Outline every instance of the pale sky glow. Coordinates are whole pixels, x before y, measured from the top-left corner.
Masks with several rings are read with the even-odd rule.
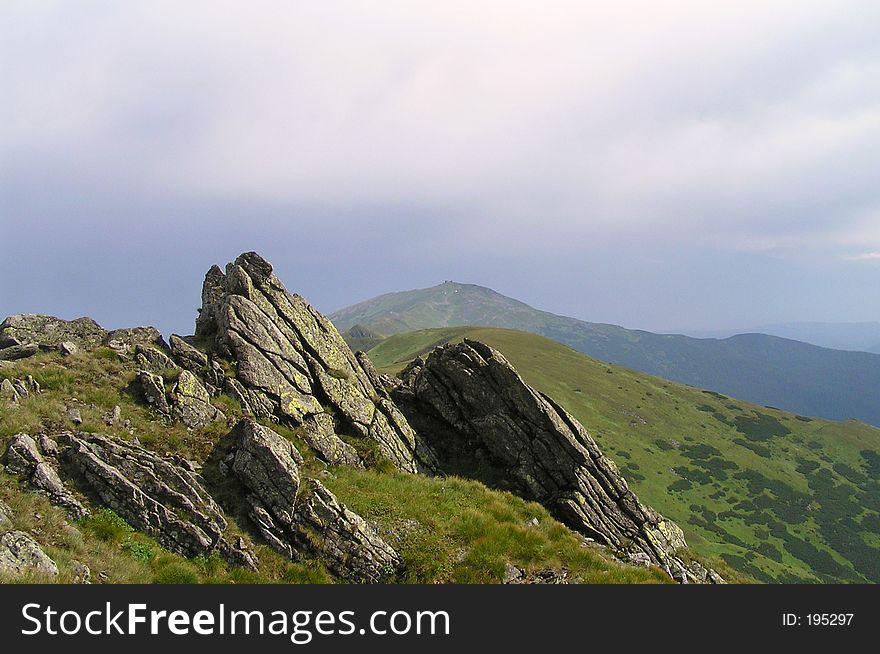
[[[202,272],[246,249],[258,249],[274,260],[290,286],[328,311],[384,291],[431,285],[448,278],[487,285],[558,313],[658,330],[795,320],[880,320],[880,4],[872,1],[680,2],[354,1],[21,2],[2,0],[0,4],[0,255],[0,274],[16,281],[0,290],[0,312],[41,311],[68,316],[90,313],[109,323],[157,322],[163,328],[189,330]]]

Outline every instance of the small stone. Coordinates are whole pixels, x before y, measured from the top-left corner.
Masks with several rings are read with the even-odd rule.
[[[538,518],[537,517],[533,517],[527,521],[526,524],[527,527],[535,528],[539,526],[540,522]]]
[[[81,413],[79,409],[75,407],[71,407],[67,409],[65,416],[72,422],[76,425],[80,425],[83,423],[83,419]]]
[[[62,356],[70,356],[75,354],[78,352],[79,348],[75,342],[69,341],[64,341],[59,344],[58,349]]]
[[[71,568],[74,575],[74,579],[73,583],[78,584],[91,584],[91,572],[88,566],[78,561],[71,561]]]
[[[516,566],[508,562],[506,565],[504,575],[502,579],[502,583],[507,584],[513,583],[523,578],[524,576],[524,571]]]
[[[121,408],[116,404],[111,411],[104,415],[104,421],[106,424],[111,426],[117,423],[121,418]]]

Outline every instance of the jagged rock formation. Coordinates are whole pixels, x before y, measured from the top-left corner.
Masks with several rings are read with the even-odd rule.
[[[659,565],[680,580],[697,581],[674,553],[687,545],[680,528],[640,502],[611,460],[604,456],[596,443],[579,422],[549,398],[529,387],[501,354],[483,343],[467,340],[462,343],[438,347],[424,359],[416,359],[402,374],[403,383],[392,394],[411,423],[429,440],[445,470],[481,479],[491,486],[508,489],[525,498],[543,503],[563,523],[638,561]]]
[[[243,418],[229,434],[233,444],[223,464],[241,483],[247,492],[246,500],[250,507],[250,516],[270,545],[290,559],[299,560],[303,552],[318,556],[336,574],[352,582],[379,582],[393,574],[399,563],[397,554],[362,518],[339,503],[335,496],[318,481],[301,478],[300,467],[304,460],[291,442],[248,418]]]
[[[58,438],[64,448],[62,456],[82,473],[86,483],[104,504],[121,516],[134,527],[155,537],[162,545],[175,552],[188,556],[206,555],[216,551],[233,563],[255,565],[253,556],[241,548],[240,544],[232,545],[223,538],[227,523],[221,510],[204,487],[201,478],[187,462],[177,457],[162,457],[140,447],[113,437],[85,432],[65,432]]]
[[[206,276],[202,292],[203,303],[197,323],[197,336],[213,340],[215,349],[236,362],[238,387],[232,387],[245,408],[256,417],[270,417],[292,427],[303,427],[307,442],[329,463],[358,465],[360,460],[355,450],[337,434],[346,433],[375,441],[382,454],[403,471],[431,470],[431,461],[420,456],[425,448],[417,447],[416,435],[383,388],[377,387],[331,323],[299,296],[288,292],[272,271],[271,265],[255,253],[245,253],[228,265],[225,273],[214,265]]]
[[[31,571],[54,576],[58,574],[58,569],[54,561],[48,557],[37,542],[25,532],[19,531],[6,531],[0,535],[0,573],[19,575]]]
[[[73,354],[77,349],[90,350],[100,346],[109,347],[121,353],[127,353],[138,345],[163,344],[160,332],[153,327],[139,327],[107,331],[91,318],[85,317],[69,321],[50,316],[29,314],[20,314],[7,317],[0,325],[0,360],[14,360],[30,356],[41,350],[45,351],[58,350],[65,354]]]
[[[63,508],[75,519],[88,515],[89,511],[82,504],[64,485],[55,469],[44,459],[44,455],[54,458],[58,452],[57,444],[45,434],[39,437],[40,445],[39,449],[35,440],[27,434],[20,433],[13,436],[9,443],[6,455],[6,465],[8,470],[23,477],[34,489],[44,494],[55,504]]]

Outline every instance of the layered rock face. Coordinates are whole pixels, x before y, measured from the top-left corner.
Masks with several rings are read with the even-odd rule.
[[[226,385],[226,390],[240,401],[248,412],[257,417],[269,417],[291,427],[303,427],[307,441],[328,463],[361,465],[355,449],[338,437],[341,432],[375,441],[380,452],[402,470],[411,472],[432,470],[431,456],[424,448],[418,447],[416,434],[382,387],[375,384],[361,362],[356,358],[332,324],[301,297],[290,293],[273,273],[271,265],[255,253],[245,253],[227,266],[225,273],[215,266],[206,275],[202,294],[203,304],[197,324],[197,336],[213,340],[215,348],[237,364],[237,378]]]
[[[483,343],[467,340],[463,343],[438,347],[424,359],[417,359],[402,373],[403,382],[392,395],[412,424],[427,437],[446,471],[474,477],[545,505],[555,516],[570,527],[630,556],[635,561],[657,564],[674,576],[696,580],[674,556],[674,551],[687,546],[680,528],[640,502],[611,460],[604,456],[595,441],[577,421],[553,401],[528,386],[501,354]]]
[[[379,582],[391,576],[399,565],[398,555],[362,518],[339,503],[335,496],[318,481],[301,477],[300,468],[304,459],[292,444],[274,432],[246,417],[239,422],[231,433],[232,447],[223,464],[241,483],[247,492],[246,500],[250,508],[250,517],[271,546],[289,558],[298,560],[303,552],[317,556],[336,574],[350,581],[361,583]]]
[[[182,460],[162,457],[140,447],[113,437],[84,432],[65,432],[58,439],[64,447],[63,457],[77,468],[92,491],[100,497],[102,503],[115,511],[134,527],[154,536],[164,547],[190,557],[226,549],[221,542],[227,523],[219,507],[205,489],[200,477]]]

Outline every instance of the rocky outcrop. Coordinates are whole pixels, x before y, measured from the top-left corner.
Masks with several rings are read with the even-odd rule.
[[[8,317],[0,325],[0,347],[24,344],[34,344],[45,350],[54,350],[63,342],[68,341],[73,343],[81,349],[92,349],[101,345],[109,333],[91,318],[85,317],[69,321],[46,315],[20,314]]]
[[[569,527],[598,540],[614,550],[665,568],[672,576],[691,581],[683,563],[674,554],[686,545],[681,529],[638,500],[614,464],[603,453],[581,424],[552,400],[528,386],[501,354],[484,344],[466,339],[463,343],[438,347],[424,359],[416,359],[402,374],[403,383],[392,394],[412,424],[430,441],[444,470],[479,479],[494,487],[507,489],[527,499],[540,502]]]
[[[399,563],[398,555],[362,518],[339,503],[335,496],[318,481],[302,478],[300,468],[304,460],[293,444],[274,432],[247,417],[239,422],[230,434],[231,446],[223,464],[238,480],[247,492],[246,500],[250,508],[250,516],[270,546],[293,560],[299,560],[304,553],[318,557],[336,574],[352,582],[380,582],[394,573]]]
[[[203,303],[196,326],[198,336],[213,339],[215,349],[235,361],[245,407],[257,417],[270,417],[290,427],[303,427],[306,440],[327,462],[358,465],[360,460],[354,449],[338,436],[343,433],[375,441],[381,453],[403,471],[431,470],[431,462],[421,458],[415,433],[382,387],[377,387],[331,323],[299,296],[289,292],[273,273],[271,265],[255,253],[245,253],[227,266],[225,274],[215,266],[206,275],[202,294]]]
[[[112,509],[134,527],[155,537],[164,547],[186,556],[208,555],[216,550],[222,555],[241,550],[240,545],[232,546],[223,538],[227,523],[221,510],[204,487],[201,478],[189,464],[177,457],[163,457],[130,443],[114,437],[84,432],[66,432],[59,437],[59,442],[65,447],[61,455],[81,473],[89,489],[97,495],[102,504]],[[256,560],[250,555],[251,568]]]
[[[29,572],[34,572],[52,576],[58,575],[58,569],[54,561],[48,557],[37,542],[25,532],[19,531],[8,531],[0,535],[0,573],[12,575],[19,575]]]
[[[50,316],[30,314],[20,314],[7,317],[0,325],[0,360],[13,360],[30,356],[41,350],[46,351],[58,350],[68,356],[79,350],[90,350],[100,346],[110,347],[123,355],[132,351],[139,345],[163,345],[161,333],[153,327],[137,327],[107,331],[91,318],[84,317],[69,321]]]
[[[53,458],[59,452],[54,441],[44,434],[39,437],[40,447],[31,436],[20,432],[11,438],[6,452],[6,466],[9,471],[19,475],[35,490],[45,495],[55,504],[63,508],[75,519],[86,516],[89,512],[67,487],[62,482],[55,468],[43,456]]]

